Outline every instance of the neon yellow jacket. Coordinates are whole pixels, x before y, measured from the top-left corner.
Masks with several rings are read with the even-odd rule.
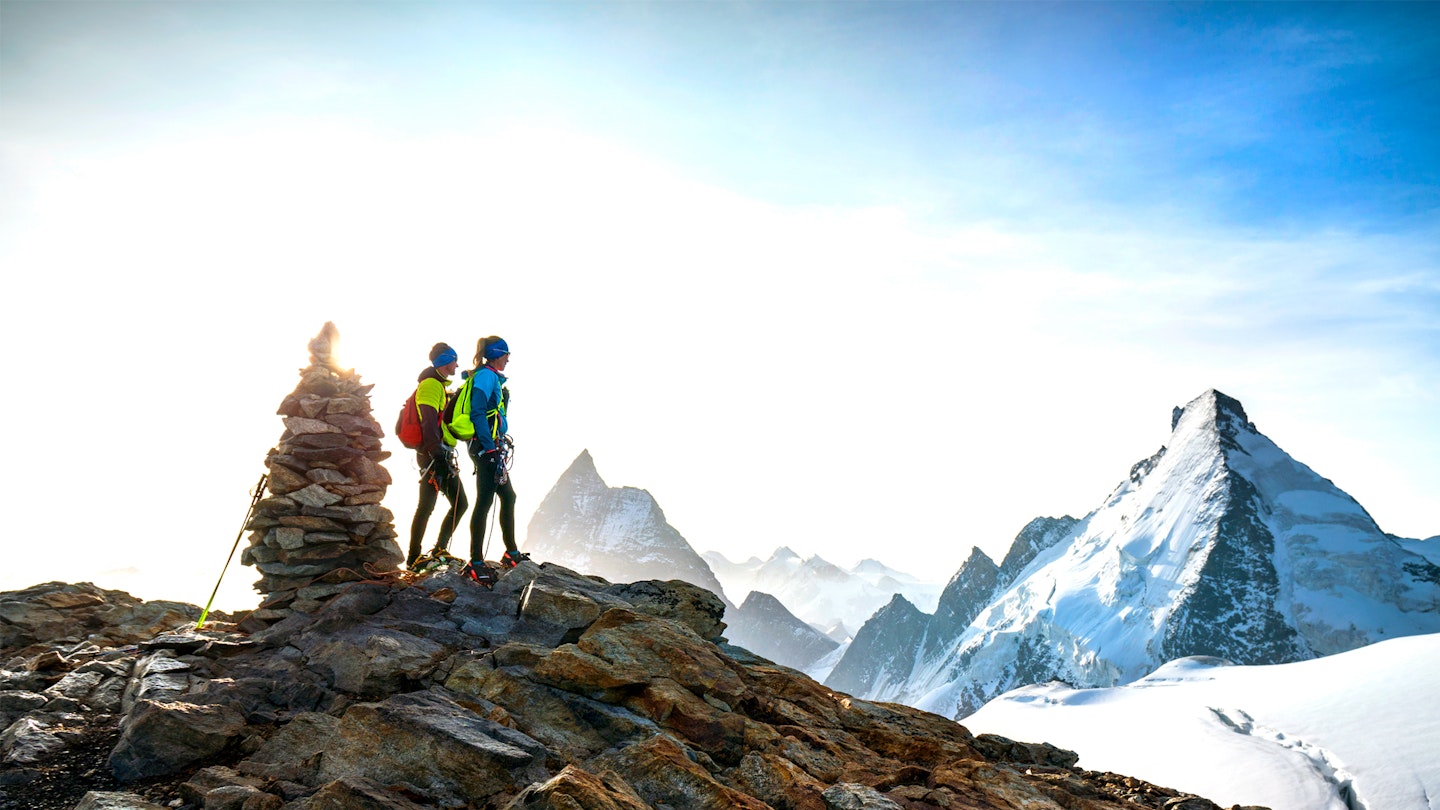
[[[443,419],[446,402],[448,381],[430,368],[428,373],[422,373],[416,390],[415,399],[421,422],[426,438],[421,447],[433,447],[434,438],[432,425],[439,425],[439,440],[450,446],[456,445],[456,439]],[[427,407],[431,412],[427,413]]]

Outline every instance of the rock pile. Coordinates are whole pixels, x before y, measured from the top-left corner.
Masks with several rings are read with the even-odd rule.
[[[267,457],[269,496],[258,502],[247,527],[252,533],[241,563],[257,567],[263,576],[254,586],[265,598],[248,622],[259,626],[285,618],[294,611],[312,612],[351,583],[368,578],[367,573],[393,571],[405,559],[397,543],[392,513],[381,504],[391,477],[380,463],[391,454],[381,449],[382,428],[373,416],[369,396],[372,385],[363,385],[353,369],[340,369],[333,354],[338,332],[329,322],[309,344],[310,366],[300,370],[301,382],[277,409],[286,424],[283,435]]]

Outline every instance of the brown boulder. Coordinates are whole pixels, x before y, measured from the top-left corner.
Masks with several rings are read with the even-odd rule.
[[[598,758],[598,762],[619,772],[643,799],[653,805],[664,805],[692,810],[770,810],[764,802],[720,782],[692,758],[692,754],[667,735],[659,735]]]
[[[179,772],[191,765],[212,758],[242,733],[246,725],[244,718],[231,708],[219,705],[198,705],[182,702],[159,702],[144,700],[138,702],[126,720],[120,740],[109,756],[109,765],[116,778],[123,782]]]
[[[778,810],[824,810],[825,804],[821,796],[827,785],[815,779],[794,763],[776,754],[751,751],[744,756],[739,765],[729,776],[732,784],[747,793],[758,798]]]
[[[617,596],[634,606],[635,610],[653,616],[677,621],[693,630],[699,637],[708,641],[718,641],[727,625],[723,620],[726,605],[717,595],[703,588],[681,580],[647,580],[637,582],[616,584],[606,589],[607,593]]]
[[[393,791],[378,783],[362,777],[347,777],[330,782],[312,795],[289,806],[296,810],[421,810],[424,806],[411,801],[400,793]]]
[[[594,711],[587,712],[590,723],[561,696],[567,694],[538,685],[502,669],[495,669],[489,660],[476,660],[460,665],[445,681],[446,688],[457,695],[457,701],[484,715],[497,705],[502,706],[517,728],[548,746],[572,757],[583,759],[609,748],[614,743],[593,725]]]
[[[546,782],[528,787],[507,806],[507,810],[614,810],[649,810],[650,806],[619,776],[610,771],[598,776],[568,764],[560,773]]]
[[[320,759],[318,777],[326,781],[351,777],[365,777],[385,783],[409,783],[433,797],[476,800],[517,791],[528,783],[547,779],[545,746],[520,732],[478,716],[439,691],[399,694],[379,703],[354,705],[343,715],[336,736]]]
[[[667,678],[658,678],[651,681],[640,694],[625,700],[623,705],[675,732],[688,742],[724,764],[736,765],[744,755],[745,721],[741,715],[715,706]]]
[[[706,642],[687,627],[622,608],[613,608],[601,615],[579,639],[575,646],[581,651],[595,656],[621,671],[643,673],[651,678],[667,677],[700,696],[712,695],[728,703],[735,703],[746,691],[745,681],[737,674],[738,665],[723,657],[712,643]]]
[[[152,803],[133,793],[116,791],[88,791],[73,810],[169,810],[163,805]]]

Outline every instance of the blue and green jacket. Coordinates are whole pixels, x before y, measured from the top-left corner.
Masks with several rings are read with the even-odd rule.
[[[473,438],[479,445],[479,452],[486,452],[495,449],[497,440],[508,433],[507,413],[509,396],[505,388],[506,376],[487,366],[482,366],[471,374],[468,383],[471,387],[469,409],[469,418],[474,431]]]

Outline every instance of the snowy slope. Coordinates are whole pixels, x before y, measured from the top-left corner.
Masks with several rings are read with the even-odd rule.
[[[758,591],[774,595],[793,614],[826,633],[838,623],[848,628],[858,628],[878,609],[888,603],[894,594],[901,593],[925,610],[934,610],[942,585],[928,583],[869,559],[848,571],[817,556],[802,558],[789,548],[781,547],[763,562],[753,557],[742,563],[733,563],[716,551],[706,552],[703,556],[732,600],[744,599],[749,592]]]
[[[1188,658],[1166,664],[1147,677],[1120,688],[1078,689],[1057,683],[1019,688],[994,700],[962,722],[975,734],[990,732],[1021,740],[1041,740],[1078,752],[1080,768],[1118,772],[1207,797],[1223,805],[1262,805],[1278,810],[1432,810],[1440,793],[1440,634],[1386,640],[1364,648],[1314,660],[1270,666],[1232,666],[1216,659]]]
[[[846,653],[851,642],[846,642],[841,644],[835,649],[806,667],[802,671],[813,680],[819,683],[824,683],[834,668]]]
[[[1406,550],[1424,557],[1432,563],[1440,566],[1440,535],[1423,540],[1395,538]]]
[[[1440,568],[1383,533],[1361,506],[1327,480],[1285,454],[1249,422],[1240,403],[1212,389],[1173,414],[1169,445],[1137,465],[1101,506],[1081,520],[1043,519],[1026,528],[998,575],[987,558],[973,556],[951,582],[958,585],[969,567],[998,581],[997,594],[960,633],[941,633],[908,611],[892,611],[885,617],[899,625],[862,627],[847,655],[866,655],[863,673],[842,659],[828,683],[870,699],[893,700],[951,716],[967,714],[997,694],[1020,685],[1057,679],[1084,686],[1110,686],[1138,679],[1169,659],[1210,654],[1245,664],[1282,663],[1345,651],[1391,637],[1440,631]],[[910,649],[886,649],[883,662],[859,643],[866,636],[877,639],[918,639]]]

